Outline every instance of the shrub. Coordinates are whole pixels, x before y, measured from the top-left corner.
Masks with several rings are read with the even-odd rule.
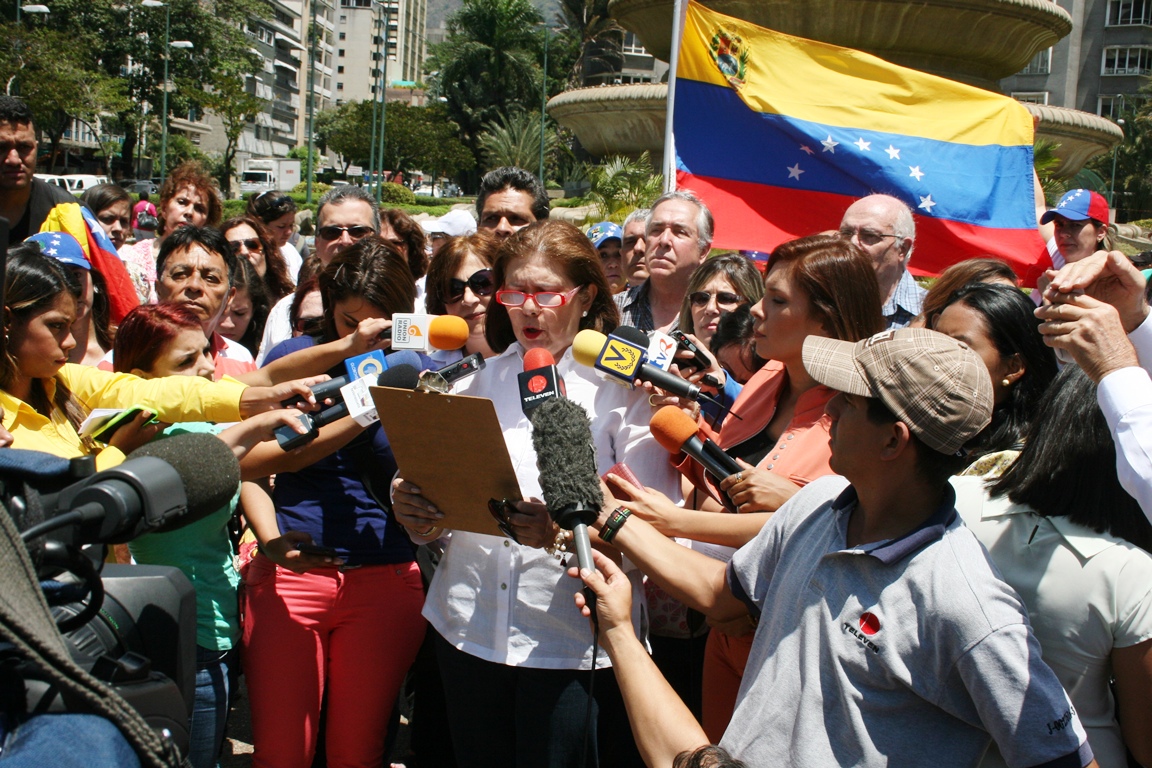
[[[381,204],[398,205],[414,205],[416,202],[416,196],[411,190],[400,184],[387,182],[382,184],[380,198]]]

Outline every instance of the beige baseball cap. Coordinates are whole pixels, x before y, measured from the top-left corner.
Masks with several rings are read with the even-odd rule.
[[[802,355],[805,368],[814,379],[831,388],[859,396],[879,399],[926,445],[944,454],[960,454],[965,443],[978,433],[990,422],[993,408],[993,395],[990,375],[982,360],[967,344],[935,331],[914,328],[883,331],[857,343],[809,335],[805,341]]]

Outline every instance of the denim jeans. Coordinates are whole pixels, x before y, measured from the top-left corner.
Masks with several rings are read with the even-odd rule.
[[[194,768],[216,768],[223,741],[229,708],[230,688],[230,672],[234,667],[235,650],[217,651],[197,646],[196,653],[197,669],[195,681],[195,694],[190,726],[190,744],[188,758]]]
[[[139,768],[140,764],[135,753],[117,727],[111,722],[97,715],[83,714],[43,714],[31,718],[12,728],[0,717],[0,765],[4,768],[38,768],[49,765],[59,768]]]

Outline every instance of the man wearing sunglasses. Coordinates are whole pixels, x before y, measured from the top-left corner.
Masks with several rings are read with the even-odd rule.
[[[362,188],[350,185],[339,185],[320,197],[316,217],[316,232],[314,250],[324,268],[338,254],[365,237],[380,233],[380,213],[372,196]],[[280,342],[292,337],[290,310],[294,295],[290,294],[277,303],[269,314],[257,361],[257,365],[262,365],[267,352]]]
[[[875,268],[881,296],[884,301],[883,313],[889,329],[906,327],[920,313],[925,289],[918,285],[907,270],[915,238],[915,224],[910,210],[903,202],[891,196],[877,194],[864,197],[852,204],[845,212],[840,227],[840,235],[862,249],[871,259]]]

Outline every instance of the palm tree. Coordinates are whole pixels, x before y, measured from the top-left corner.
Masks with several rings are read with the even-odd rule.
[[[622,58],[621,46],[623,38],[623,30],[608,13],[609,0],[559,0],[559,11],[557,18],[563,28],[562,34],[572,39],[578,50],[578,54],[569,72],[569,86],[577,86],[584,84],[586,77],[599,71],[618,71]]]
[[[480,136],[479,145],[485,168],[490,169],[503,166],[514,166],[535,171],[539,165],[541,132],[539,111],[519,112],[500,117],[485,126],[485,132]],[[544,136],[544,152],[546,163],[554,158],[560,144],[556,130],[546,122]]]

